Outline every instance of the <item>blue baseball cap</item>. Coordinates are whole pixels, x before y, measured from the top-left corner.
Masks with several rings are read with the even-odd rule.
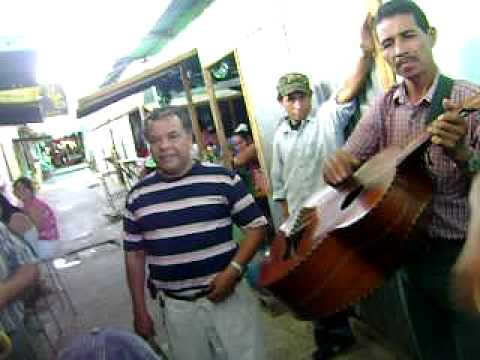
[[[148,343],[134,333],[128,331],[116,329],[101,329],[95,328],[88,333],[77,338],[59,353],[57,360],[164,360],[164,358],[156,354],[151,348]]]

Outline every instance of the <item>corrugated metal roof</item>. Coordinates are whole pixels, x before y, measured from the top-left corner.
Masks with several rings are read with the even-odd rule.
[[[204,11],[214,0],[172,0],[168,8],[145,37],[141,41],[137,48],[132,52],[126,56],[121,58],[116,61],[111,72],[107,76],[101,87],[109,85],[117,81],[124,70],[134,61],[139,59],[143,59],[156,54],[170,41],[176,36],[190,23]]]
[[[197,59],[197,52],[195,49],[187,53],[182,54],[175,58],[143,72],[131,78],[107,86],[88,96],[79,99],[77,113],[78,118],[85,116],[119,100],[133,94],[144,90],[154,85],[160,81],[162,77],[166,77],[165,81],[169,80],[168,74],[171,72],[178,72],[178,64],[182,63],[189,64],[197,69],[200,65],[188,60],[193,59]]]

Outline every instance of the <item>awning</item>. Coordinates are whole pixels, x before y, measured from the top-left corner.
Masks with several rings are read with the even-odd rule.
[[[42,98],[41,89],[39,86],[35,86],[31,87],[25,87],[6,90],[0,90],[0,105],[8,104],[6,105],[22,104],[39,102]]]
[[[36,52],[32,50],[26,50],[4,51],[0,51],[0,90],[22,87],[28,87],[37,85],[36,76]]]
[[[130,53],[116,61],[111,72],[107,76],[102,86],[107,86],[117,81],[124,71],[136,60],[148,58],[158,53],[208,7],[215,0],[172,0],[168,7],[147,35],[142,39],[137,47]]]
[[[42,112],[40,107],[38,103],[34,103],[30,104],[15,105],[9,104],[0,104],[0,125],[16,125],[30,123],[38,123],[43,122]]]
[[[42,99],[40,86],[32,86],[6,90],[0,90],[0,125],[16,125],[30,123],[36,123],[43,122],[43,117],[40,102]]]
[[[77,118],[81,118],[115,102],[135,93],[145,90],[152,86],[163,74],[166,71],[170,68],[177,65],[185,60],[197,55],[197,50],[195,49],[151,69],[145,71],[133,77],[108,86],[88,96],[82,98],[78,100]]]

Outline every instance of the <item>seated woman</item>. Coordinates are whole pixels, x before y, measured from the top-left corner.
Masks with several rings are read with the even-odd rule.
[[[0,219],[8,228],[11,232],[27,241],[34,251],[34,252],[38,252],[38,238],[39,236],[36,228],[34,224],[26,214],[20,209],[12,205],[8,199],[2,194],[0,194]]]
[[[38,230],[39,235],[38,246],[38,254],[41,259],[46,259],[51,258],[55,255],[58,245],[59,236],[55,214],[49,205],[35,196],[34,188],[31,180],[22,176],[14,182],[14,193],[23,203],[23,210],[33,222]]]

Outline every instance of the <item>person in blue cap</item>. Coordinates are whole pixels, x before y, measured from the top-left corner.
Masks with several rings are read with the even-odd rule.
[[[108,328],[104,329],[94,328],[88,334],[82,335],[73,340],[67,347],[60,351],[56,360],[162,360],[167,359],[163,356],[155,353],[146,341],[137,335],[125,330]]]

